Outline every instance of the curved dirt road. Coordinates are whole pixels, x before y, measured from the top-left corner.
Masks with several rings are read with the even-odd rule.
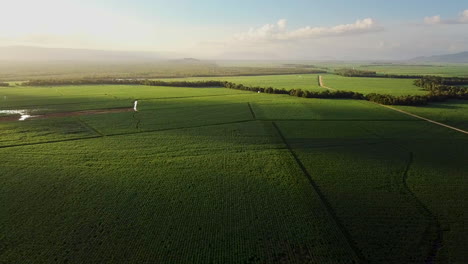
[[[331,88],[324,85],[323,80],[323,78],[320,74],[319,77],[319,83],[320,87],[333,91],[336,91],[336,89]]]

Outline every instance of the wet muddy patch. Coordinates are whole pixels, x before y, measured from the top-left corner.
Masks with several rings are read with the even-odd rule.
[[[30,110],[0,110],[0,122],[5,121],[3,122],[12,121],[22,121],[36,119],[44,119],[58,117],[63,117],[78,116],[87,115],[104,114],[111,113],[130,112],[137,111],[133,108],[129,108],[128,107],[124,108],[101,109],[93,110],[88,110],[69,112],[51,113],[38,115],[34,115],[34,112],[40,111],[38,109]]]
[[[23,121],[27,119],[32,117],[31,113],[34,111],[21,109],[22,110],[0,110],[0,121],[15,121],[15,120],[19,121]]]

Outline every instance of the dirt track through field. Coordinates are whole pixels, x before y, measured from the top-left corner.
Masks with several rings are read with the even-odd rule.
[[[449,125],[445,124],[426,118],[416,115],[406,111],[395,108],[390,106],[377,103],[376,104],[389,109],[414,117],[428,122],[441,126],[466,134],[468,134],[468,131],[463,130]],[[322,76],[319,76],[319,83],[321,87],[328,89],[334,90],[337,91],[335,89],[327,87],[323,85],[323,80]]]
[[[331,88],[324,85],[323,80],[323,78],[320,74],[319,77],[319,83],[320,87],[333,91],[336,91],[336,89]]]
[[[107,109],[89,110],[70,112],[51,113],[42,115],[32,115],[31,117],[27,118],[28,120],[33,119],[44,119],[58,117],[71,117],[87,115],[104,114],[111,113],[132,112],[135,110],[132,108],[114,108],[112,109]],[[18,115],[10,115],[8,116],[0,117],[0,122],[17,121],[19,120]]]
[[[457,128],[441,123],[430,119],[419,116],[406,111],[402,110],[386,105],[378,104],[379,105],[392,110],[397,111],[404,114],[414,117],[419,119],[424,120],[431,123],[441,126],[466,134],[468,134],[468,131],[467,131]]]

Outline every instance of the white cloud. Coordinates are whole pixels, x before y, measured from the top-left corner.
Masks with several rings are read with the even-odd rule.
[[[235,35],[233,39],[243,41],[275,41],[298,40],[303,40],[329,36],[336,36],[360,34],[379,31],[383,30],[383,28],[377,24],[375,20],[371,18],[367,18],[362,20],[358,20],[352,24],[346,24],[329,27],[311,27],[309,26],[290,31],[287,30],[287,20],[283,19],[279,20],[276,24],[267,24],[256,29],[252,28],[247,32]]]
[[[285,30],[287,26],[287,20],[285,19],[280,19],[277,23],[279,31],[280,30]]]
[[[424,23],[430,25],[443,24],[447,25],[448,24],[468,24],[468,9],[466,10],[465,10],[460,14],[458,18],[454,19],[442,19],[440,15],[438,15],[430,17],[425,17],[424,19]]]
[[[193,48],[190,53],[197,57],[215,59],[285,59],[297,59],[301,60],[312,59],[364,60],[407,59],[414,57],[451,53],[468,50],[468,40],[463,32],[465,26],[410,26],[406,23],[386,25],[384,31],[377,33],[362,34],[356,32],[369,32],[365,25],[357,23],[351,23],[355,26],[342,26],[318,27],[323,30],[307,30],[306,32],[314,32],[310,38],[303,38],[304,34],[299,34],[301,38],[294,38],[300,28],[294,28],[285,21],[279,24],[286,24],[284,28],[279,27],[277,23],[252,29],[244,34],[237,35],[237,38],[224,38],[210,43],[204,42]],[[372,30],[382,30],[377,24]],[[338,38],[330,36],[343,36]]]
[[[441,17],[440,15],[436,15],[438,16],[426,17],[424,19],[425,24],[440,24],[441,22]]]
[[[468,23],[468,9],[463,11],[459,20],[460,22],[464,23]]]

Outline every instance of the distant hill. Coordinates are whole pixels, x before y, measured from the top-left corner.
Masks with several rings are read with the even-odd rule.
[[[151,52],[112,51],[81,49],[51,48],[31,47],[25,46],[11,46],[7,47],[0,47],[0,61],[82,61],[86,62],[99,61],[115,62],[122,61],[146,61],[165,60],[170,58],[171,54]]]
[[[457,54],[440,55],[425,57],[419,57],[411,59],[410,62],[419,62],[440,63],[468,63],[468,50],[467,52],[455,53]]]
[[[182,59],[176,59],[168,61],[168,62],[182,64],[202,64],[206,63],[206,61],[198,60],[200,59],[190,58],[184,58]]]
[[[200,62],[200,60],[199,59],[191,58],[184,58],[183,61],[188,62]]]

